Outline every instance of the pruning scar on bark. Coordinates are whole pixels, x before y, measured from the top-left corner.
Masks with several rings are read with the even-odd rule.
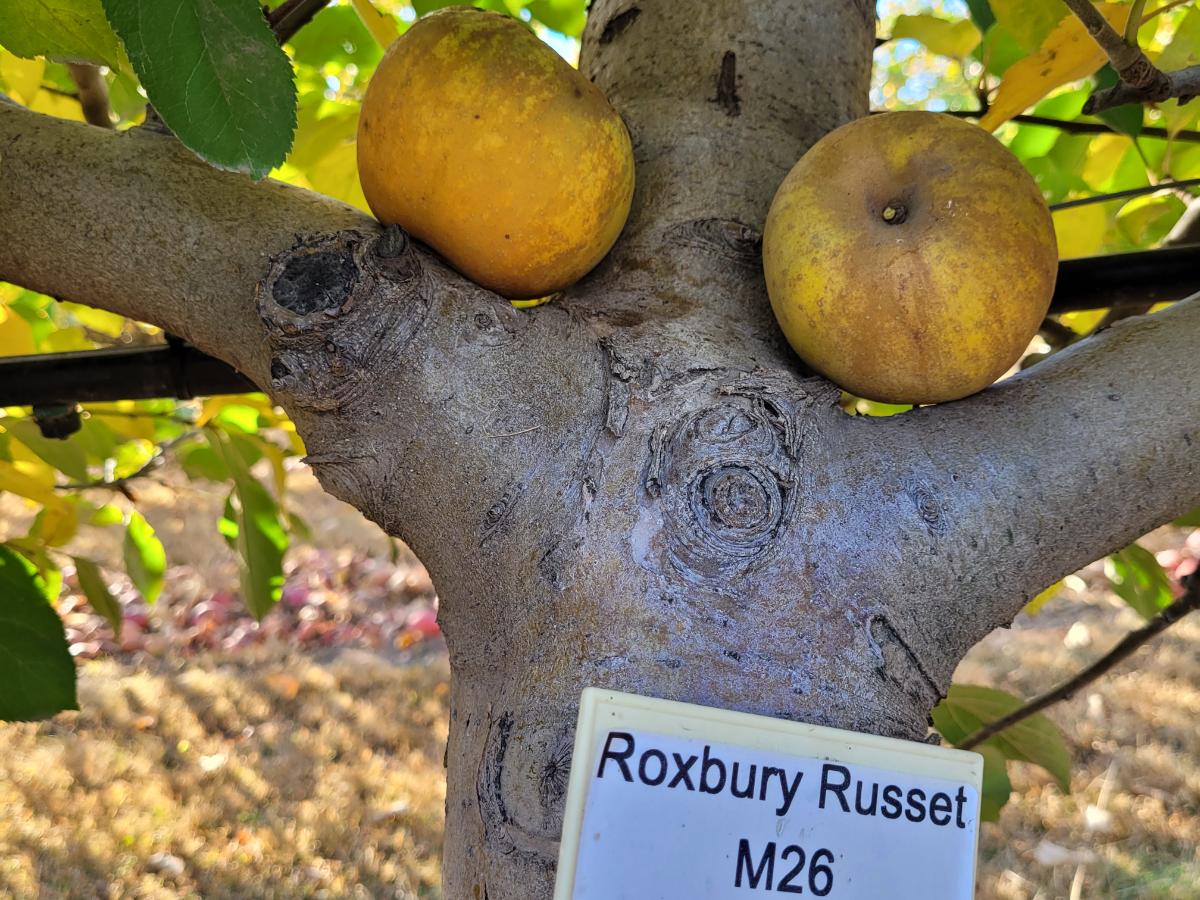
[[[736,55],[733,51],[726,51],[722,60],[716,83],[716,95],[714,101],[723,107],[728,116],[733,117],[740,115],[740,99],[737,93]]]
[[[606,24],[599,39],[600,44],[607,45],[626,30],[637,18],[640,14],[640,10],[636,5],[613,16]]]

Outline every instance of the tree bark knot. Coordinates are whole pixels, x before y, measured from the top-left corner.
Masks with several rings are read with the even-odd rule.
[[[492,719],[476,778],[475,790],[485,837],[493,849],[529,870],[530,876],[552,874],[557,861],[557,851],[573,742],[573,727],[563,724],[546,725],[545,710],[539,708],[532,719],[528,711],[504,711]]]
[[[259,314],[267,327],[271,355],[269,391],[283,406],[327,413],[342,409],[360,397],[402,354],[424,320],[429,305],[421,260],[402,231],[393,228],[374,237],[348,232],[306,240],[274,258],[257,296]]]
[[[791,382],[785,391],[771,382],[787,379],[772,376],[749,376],[715,386],[706,403],[679,413],[674,424],[662,425],[653,432],[642,486],[648,501],[638,530],[662,528],[666,541],[642,540],[641,564],[652,572],[673,572],[694,583],[729,583],[766,564],[785,542],[779,538],[793,520],[800,497],[800,456],[804,414],[813,397]]]

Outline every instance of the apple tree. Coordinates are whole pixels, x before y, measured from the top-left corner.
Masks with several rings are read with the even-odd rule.
[[[949,742],[967,745],[980,727],[1020,706],[1018,698],[950,681],[966,651],[1076,569],[1108,554],[1115,587],[1159,631],[1189,603],[1136,538],[1167,521],[1200,522],[1200,328],[1200,206],[1188,191],[1200,173],[1197,90],[1200,10],[1177,3],[971,0],[905,11],[860,0],[487,0],[478,4],[516,17],[572,58],[621,114],[634,141],[637,186],[631,216],[617,244],[595,271],[545,304],[518,306],[472,283],[398,228],[383,229],[365,212],[353,145],[360,98],[386,44],[442,0],[288,0],[265,10],[252,0],[65,0],[0,8],[0,352],[13,357],[0,367],[0,486],[38,511],[30,528],[0,547],[0,717],[35,719],[74,705],[73,666],[53,604],[65,589],[79,590],[117,629],[122,615],[97,564],[66,549],[79,528],[122,528],[128,577],[152,602],[167,562],[153,530],[139,514],[106,502],[172,455],[190,476],[228,484],[223,530],[241,559],[243,600],[260,617],[278,600],[284,550],[306,527],[284,492],[283,459],[303,453],[325,488],[410,545],[433,574],[453,669],[444,881],[448,897],[546,898],[552,885],[579,690],[593,685],[916,740],[929,740],[931,719]],[[1023,161],[1053,205],[1062,261],[1052,312],[1018,373],[963,401],[911,409],[861,401],[808,371],[784,343],[764,294],[760,230],[775,189],[798,158],[825,133],[872,110],[916,105],[979,121]],[[1066,754],[1047,721],[1034,716],[984,740],[992,811],[1006,798],[1005,760],[1034,760],[1066,784]],[[494,176],[543,161],[508,158],[498,149]],[[997,281],[982,245],[979,270],[956,275]]]

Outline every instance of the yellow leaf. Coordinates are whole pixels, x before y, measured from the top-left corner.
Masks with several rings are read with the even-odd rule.
[[[1026,606],[1024,610],[1028,615],[1033,616],[1037,614],[1045,605],[1050,600],[1054,598],[1063,587],[1063,582],[1059,581],[1044,590],[1032,599]]]
[[[36,536],[47,546],[58,547],[68,542],[76,534],[78,527],[78,515],[74,505],[64,502],[58,504],[46,505],[37,524]]]
[[[15,464],[0,460],[0,491],[11,493],[42,504],[48,509],[66,505],[64,500],[55,493],[52,487]],[[43,464],[48,473],[50,468]]]
[[[539,298],[524,300],[514,300],[510,301],[514,307],[520,309],[533,308],[544,304],[553,299],[554,295],[552,294]]]
[[[1066,17],[1051,31],[1037,52],[1016,62],[1007,70],[987,113],[980,121],[980,126],[991,131],[1043,98],[1058,86],[1089,76],[1103,66],[1107,58],[1099,46],[1088,34],[1082,23],[1074,15]],[[1098,4],[1098,9],[1115,29],[1122,32],[1131,7],[1113,3]]]
[[[1053,217],[1060,258],[1069,258],[1093,255],[1101,249],[1108,224],[1108,216],[1101,204],[1092,204],[1055,211]]]
[[[933,53],[956,58],[967,57],[979,44],[983,35],[970,19],[951,21],[930,15],[900,15],[896,19],[891,32],[892,39],[910,38],[918,41]]]
[[[28,106],[40,89],[45,66],[45,59],[23,59],[0,47],[0,78],[7,94]]]
[[[95,343],[89,340],[81,328],[61,328],[49,334],[45,339],[42,349],[48,352],[66,352],[91,349],[95,349]]]
[[[0,356],[30,355],[36,352],[36,348],[31,327],[22,317],[6,307],[0,306]]]
[[[81,122],[85,121],[79,101],[43,89],[38,92],[28,106],[31,110],[55,117]]]
[[[92,331],[114,338],[121,336],[125,330],[126,320],[123,316],[96,308],[69,302],[61,302],[61,308],[67,312],[77,321]]]
[[[1128,136],[1113,134],[1095,136],[1088,145],[1087,156],[1081,175],[1084,181],[1097,190],[1112,178],[1123,157],[1132,144]]]
[[[375,9],[370,0],[352,0],[354,8],[363,24],[381,46],[385,48],[398,37],[398,30],[394,20]]]
[[[1065,313],[1058,318],[1062,323],[1080,335],[1086,335],[1091,333],[1107,314],[1107,310],[1103,309]]]

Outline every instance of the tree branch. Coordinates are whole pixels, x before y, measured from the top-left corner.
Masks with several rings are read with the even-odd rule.
[[[0,278],[60,298],[74,300],[158,325],[231,364],[261,385],[269,378],[263,326],[251,299],[273,256],[316,234],[351,229],[374,232],[378,224],[350,207],[311,192],[272,182],[256,184],[246,176],[218,171],[193,157],[172,138],[137,129],[115,133],[47,117],[16,106],[0,104]]]
[[[118,478],[66,483],[56,486],[56,490],[67,490],[76,491],[98,489],[113,490],[129,496],[128,485],[132,482],[148,475],[162,466],[166,458],[166,454],[182,443],[194,437],[200,433],[199,429],[191,429],[157,446],[149,460],[136,470]]]
[[[1092,114],[1125,104],[1147,102],[1160,102],[1173,98],[1178,98],[1181,104],[1189,102],[1200,93],[1200,65],[1163,74],[1163,82],[1157,82],[1146,88],[1138,88],[1123,82],[1089,96],[1082,109],[1085,114]]]
[[[1121,35],[1111,27],[1090,0],[1065,0],[1066,4],[1085,27],[1087,31],[1105,53],[1124,84],[1148,98],[1160,94],[1160,99],[1167,99],[1170,86],[1165,75],[1154,66],[1135,43],[1127,43]],[[1096,96],[1094,95],[1085,103],[1084,112],[1090,114],[1104,108],[1096,105]]]
[[[1163,246],[1180,246],[1200,243],[1200,197],[1194,197],[1187,201],[1188,205],[1186,210],[1163,241]]]
[[[1126,635],[1110,651],[1064,683],[1037,697],[1000,719],[986,725],[957,746],[962,749],[969,750],[1035,714],[1063,700],[1069,699],[1082,688],[1098,679],[1166,629],[1200,607],[1200,575],[1194,573],[1184,579],[1185,593],[1160,612],[1144,626]]]
[[[1050,205],[1050,211],[1055,211],[1106,202],[1113,200],[1130,198],[1155,193],[1164,190],[1179,190],[1200,185],[1200,178],[1194,178],[1174,181],[1166,181],[1125,190],[1105,193],[1058,202]]]
[[[884,455],[897,486],[884,503],[878,494],[861,502],[874,504],[864,515],[865,535],[895,533],[897,522],[912,523],[899,541],[880,548],[879,553],[937,557],[937,565],[905,567],[898,600],[934,645],[956,649],[943,658],[956,660],[992,629],[1008,623],[1043,587],[1200,504],[1200,437],[1200,293],[1157,313],[1123,321],[972,397],[863,425],[863,439]],[[948,682],[953,670],[936,673]]]
[[[98,68],[93,65],[68,63],[67,67],[71,77],[78,89],[78,98],[81,104],[85,120],[91,125],[111,129],[113,125],[112,114],[107,86]]]
[[[287,0],[267,14],[267,19],[280,44],[285,43],[323,8],[328,4],[330,0]]]
[[[1089,122],[1057,119],[1038,115],[1024,114],[1012,117],[1009,121],[1024,124],[1038,125],[1055,128],[1070,134],[1123,134],[1104,122]],[[1173,133],[1166,128],[1154,126],[1144,126],[1138,136],[1194,142],[1200,142],[1200,131],[1183,129]],[[969,110],[948,110],[944,114],[959,118],[978,119],[983,115],[983,111]]]

